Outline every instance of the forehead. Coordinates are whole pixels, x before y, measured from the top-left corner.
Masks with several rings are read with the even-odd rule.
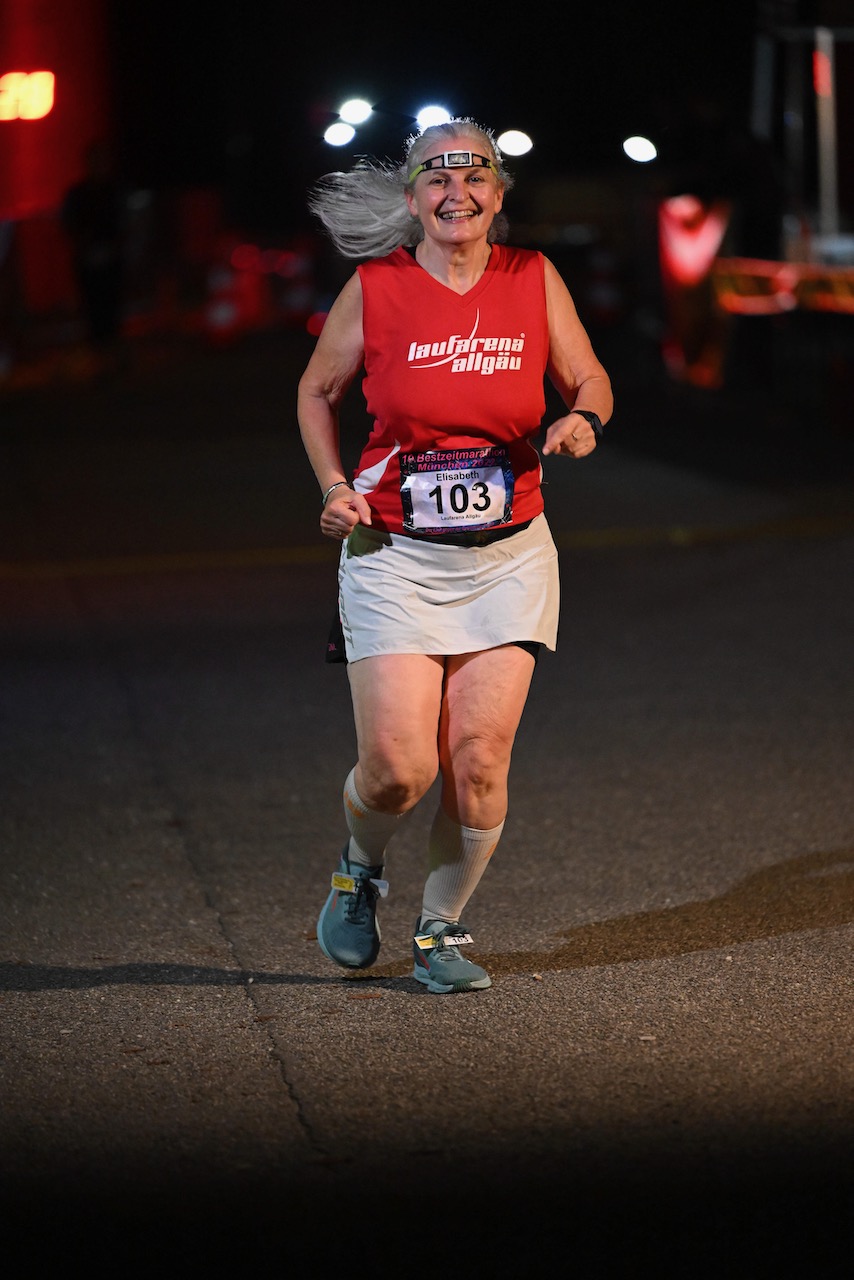
[[[462,157],[459,153],[475,153],[481,155],[485,154],[485,149],[482,143],[473,138],[462,136],[447,142],[443,147],[437,146],[426,152],[422,161],[429,159],[432,154],[444,154],[454,158],[456,164],[462,163]],[[461,158],[456,159],[457,155]]]

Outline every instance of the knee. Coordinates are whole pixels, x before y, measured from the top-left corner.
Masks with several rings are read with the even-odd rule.
[[[412,809],[429,789],[436,777],[438,770],[438,762],[436,758],[417,761],[373,756],[366,759],[360,759],[361,770],[359,794],[367,805],[386,813],[403,814]]]
[[[510,764],[510,750],[504,742],[490,736],[465,739],[451,752],[445,771],[452,774],[457,786],[472,795],[486,796],[498,787],[505,786]]]

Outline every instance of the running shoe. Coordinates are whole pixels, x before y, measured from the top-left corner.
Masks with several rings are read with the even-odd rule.
[[[381,934],[376,915],[377,898],[388,896],[388,882],[382,879],[383,866],[367,867],[347,861],[345,846],[338,871],[333,874],[330,893],[318,919],[317,938],[321,949],[328,958],[345,968],[362,969],[370,967],[375,961],[380,950]]]
[[[463,956],[458,948],[473,941],[462,924],[442,921],[418,920],[415,927],[414,948],[414,977],[433,993],[463,992],[491,987],[491,980],[486,971]]]

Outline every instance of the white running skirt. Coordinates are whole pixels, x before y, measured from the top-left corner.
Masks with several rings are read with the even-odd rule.
[[[557,552],[545,515],[540,513],[526,529],[486,546],[464,547],[427,542],[358,525],[343,543],[339,568],[339,608],[348,662],[383,654],[410,653],[445,655],[475,652],[518,641],[539,642],[552,650],[556,649],[560,596]]]

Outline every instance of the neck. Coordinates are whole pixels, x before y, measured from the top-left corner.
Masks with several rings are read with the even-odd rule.
[[[461,294],[469,291],[479,280],[485,271],[491,252],[490,246],[484,239],[469,244],[445,245],[424,239],[416,247],[416,262],[441,283]]]

